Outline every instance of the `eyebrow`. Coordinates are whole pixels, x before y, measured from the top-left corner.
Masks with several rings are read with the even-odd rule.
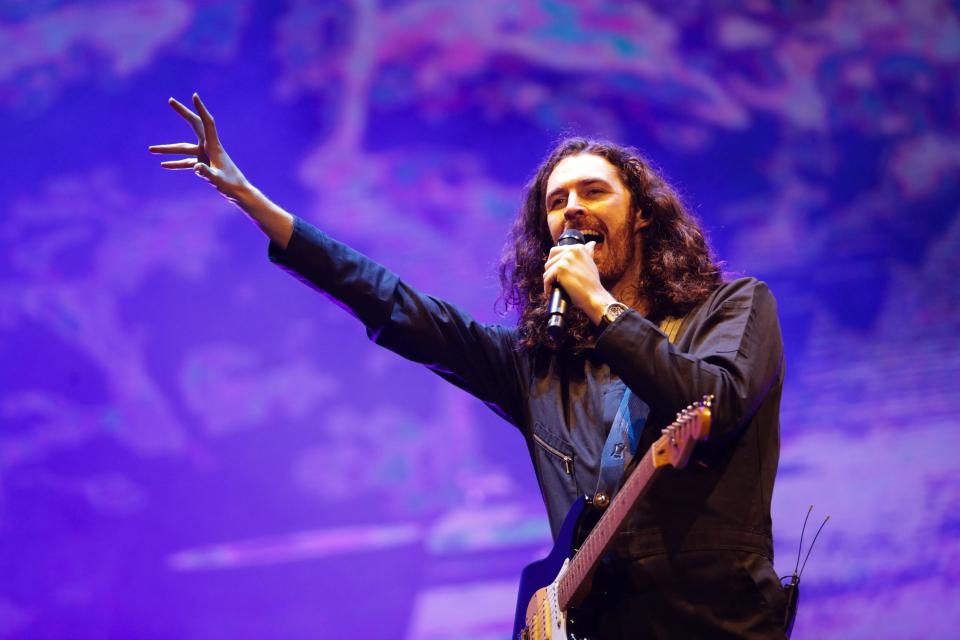
[[[601,178],[587,178],[576,182],[577,187],[584,187],[596,183],[600,183],[608,187],[612,186],[607,181]],[[556,195],[566,190],[565,187],[561,186],[556,188],[547,194],[545,201],[547,204]]]

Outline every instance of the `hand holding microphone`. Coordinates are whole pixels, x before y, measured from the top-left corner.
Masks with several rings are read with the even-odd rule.
[[[555,279],[550,297],[549,314],[547,332],[551,339],[556,340],[562,335],[566,328],[566,316],[570,301],[569,297],[559,283]],[[572,229],[563,232],[557,243],[558,247],[580,244],[584,244],[585,240],[583,233],[578,230]]]
[[[594,258],[595,241],[586,242],[582,231],[570,229],[562,233],[556,246],[552,248],[544,267],[544,293],[550,297],[547,331],[552,340],[560,339],[566,329],[568,309],[571,305],[580,308],[595,325],[599,325],[608,306],[618,302],[601,282],[598,267]]]

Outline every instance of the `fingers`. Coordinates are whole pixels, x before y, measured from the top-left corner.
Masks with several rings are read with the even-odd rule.
[[[586,251],[588,256],[593,257],[593,249],[596,245],[596,241],[592,241],[586,245],[576,245],[556,246],[550,249],[547,260],[545,263],[545,270],[548,269],[566,256],[569,256],[571,260],[582,251]]]
[[[555,269],[547,269],[544,273],[543,279],[544,291],[544,295],[548,297],[551,295],[552,290],[554,283],[556,279]]]
[[[578,281],[587,281],[594,277],[591,273],[596,274],[597,267],[594,260],[595,240],[583,245],[570,245],[551,248],[548,258],[544,265],[544,293],[549,295],[555,281],[563,280],[564,286],[570,283],[569,279],[573,277]]]
[[[196,163],[193,167],[196,175],[216,185],[220,181],[222,180],[222,173],[218,170],[203,163]]]
[[[218,137],[213,117],[202,102],[198,94],[194,92],[193,97],[193,104],[198,111],[202,121],[204,133],[208,141],[219,143]]]
[[[552,249],[544,266],[545,272],[549,270],[555,266],[564,256],[566,252],[560,251],[556,252]]]
[[[174,144],[152,145],[147,149],[152,153],[159,154],[180,154],[196,156],[199,155],[200,150],[198,144],[184,143],[176,143]]]
[[[563,246],[555,246],[550,249],[548,256],[548,260],[554,260],[563,255],[567,253],[572,251],[576,251],[583,247],[583,245],[567,245]]]
[[[591,254],[593,250],[596,247],[597,243],[596,241],[591,241],[585,244],[580,244],[557,246],[552,246],[547,257],[551,258],[569,251],[576,251],[584,249],[588,249]]]
[[[161,163],[162,168],[177,170],[192,169],[196,175],[212,183],[217,184],[223,177],[220,171],[206,164],[199,162],[193,158],[189,158],[180,160],[166,161]]]
[[[168,102],[174,110],[190,123],[199,136],[203,130],[203,126],[201,118],[184,105],[171,96],[168,101]]]
[[[196,158],[187,158],[185,159],[161,162],[160,166],[166,169],[192,169],[197,163]]]
[[[544,284],[544,293],[549,296],[555,283],[559,283],[561,275],[565,274],[569,269],[570,265],[568,262],[569,256],[565,255],[565,251],[553,256],[545,263],[543,280]]]

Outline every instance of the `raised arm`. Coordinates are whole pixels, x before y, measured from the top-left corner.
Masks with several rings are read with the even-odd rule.
[[[523,424],[522,398],[527,386],[528,375],[523,359],[516,354],[514,332],[501,326],[481,323],[454,305],[422,293],[411,287],[389,269],[333,238],[300,218],[295,218],[293,234],[285,250],[272,243],[269,249],[269,258],[300,280],[325,295],[363,323],[372,341],[410,360],[424,365],[445,379],[479,398],[503,418],[518,426]]]
[[[269,258],[331,299],[362,322],[375,342],[411,360],[425,365],[446,379],[481,399],[503,417],[518,425],[522,422],[520,392],[526,379],[519,369],[522,365],[515,352],[513,332],[499,326],[479,323],[453,305],[423,294],[408,286],[389,270],[277,206],[250,183],[225,151],[212,116],[196,93],[193,97],[194,112],[173,98],[168,101],[173,109],[191,125],[198,143],[161,144],[148,147],[152,153],[186,155],[182,159],[163,161],[161,167],[173,170],[191,169],[247,214],[270,239]]]
[[[186,155],[186,158],[161,162],[163,168],[174,170],[192,169],[196,175],[210,183],[228,200],[239,208],[278,246],[286,248],[293,232],[293,216],[274,203],[249,182],[227,153],[219,137],[214,119],[196,92],[192,98],[196,113],[172,97],[168,101],[174,110],[189,123],[197,137],[197,143],[181,143],[153,145],[148,148],[151,153],[169,155]]]

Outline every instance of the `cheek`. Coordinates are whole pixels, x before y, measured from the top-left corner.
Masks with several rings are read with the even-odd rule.
[[[548,214],[547,219],[547,225],[550,232],[553,243],[555,244],[563,230],[565,223],[564,216],[561,214]]]

